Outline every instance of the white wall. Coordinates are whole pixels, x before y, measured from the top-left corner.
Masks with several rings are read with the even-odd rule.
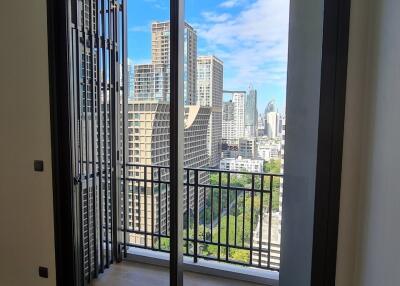
[[[314,205],[318,131],[320,87],[321,70],[323,22],[323,1],[307,0],[291,1],[290,8],[289,43],[288,75],[286,114],[285,163],[285,174],[282,211],[283,209],[280,285],[289,286],[310,285],[311,276],[312,244],[314,217]]]
[[[353,0],[351,25],[348,84],[346,115],[342,188],[337,273],[337,285],[384,286],[400,285],[399,273],[400,267],[400,150],[400,14],[400,0]]]
[[[0,160],[0,285],[8,286],[21,285],[55,285],[55,269],[53,225],[50,128],[48,74],[46,0],[23,1],[13,0],[2,4],[0,11],[0,33],[1,37],[0,54]],[[45,173],[33,173],[34,159],[42,159],[45,163]],[[38,265],[49,266],[49,280],[38,277]]]

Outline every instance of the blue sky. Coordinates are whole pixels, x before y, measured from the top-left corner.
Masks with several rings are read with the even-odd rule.
[[[212,54],[224,61],[224,90],[247,90],[251,83],[258,92],[258,108],[259,112],[263,111],[268,101],[274,99],[280,111],[285,108],[287,51],[289,8],[289,0],[185,0],[186,21],[197,30],[198,38],[198,55],[205,55]],[[151,22],[169,20],[169,0],[133,0],[128,2],[128,56],[134,64],[151,63]]]

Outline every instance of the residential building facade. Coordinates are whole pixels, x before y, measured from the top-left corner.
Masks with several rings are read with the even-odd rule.
[[[264,161],[260,159],[246,159],[239,156],[240,157],[234,158],[225,158],[221,160],[220,164],[220,168],[221,170],[232,171],[241,171],[259,173],[263,172],[263,167]]]
[[[245,135],[247,138],[250,137],[257,137],[258,123],[257,99],[257,91],[251,86],[249,90],[245,99]]]
[[[195,105],[197,102],[197,90],[196,86],[197,76],[197,33],[189,24],[185,23],[184,38],[184,95],[185,105]],[[170,64],[170,22],[154,22],[152,25],[152,63],[156,65],[165,65],[167,70],[169,70]]]
[[[200,56],[197,60],[197,90],[198,104],[201,106],[211,107],[211,116],[209,125],[207,138],[208,142],[208,154],[210,159],[209,166],[214,167],[218,166],[221,158],[222,132],[222,115],[223,93],[223,62],[214,56]]]

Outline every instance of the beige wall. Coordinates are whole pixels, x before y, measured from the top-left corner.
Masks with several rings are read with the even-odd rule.
[[[55,271],[52,196],[51,159],[49,102],[48,77],[46,0],[37,0],[31,1],[13,0],[2,4],[0,11],[0,33],[1,37],[0,54],[0,159],[1,163],[0,172],[0,285],[8,286],[19,285],[55,285]],[[45,163],[45,173],[33,173],[33,163],[34,159],[43,159]],[[49,279],[38,278],[38,265],[49,266]]]
[[[348,78],[343,170],[337,273],[337,285],[388,286],[399,285],[398,272],[400,268],[400,184],[400,111],[400,0],[353,0],[352,9]]]

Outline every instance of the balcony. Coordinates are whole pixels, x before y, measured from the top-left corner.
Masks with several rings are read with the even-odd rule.
[[[185,269],[191,272],[213,273],[218,276],[228,276],[235,273],[246,281],[264,282],[278,277],[280,260],[281,186],[282,182],[282,175],[278,174],[239,172],[210,169],[184,168],[184,241]],[[129,176],[122,182],[127,186],[123,190],[123,209],[125,219],[123,223],[124,241],[125,260],[146,262],[160,266],[167,266],[169,247],[169,198],[170,194],[169,181],[169,167],[135,164],[127,164],[127,171],[135,176]],[[132,264],[136,269],[143,266]]]

